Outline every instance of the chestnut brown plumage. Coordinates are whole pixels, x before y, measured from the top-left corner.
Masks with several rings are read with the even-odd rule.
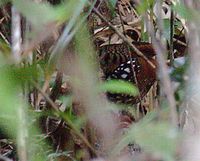
[[[156,69],[154,68],[142,58],[140,57],[132,50],[125,44],[114,44],[110,45],[101,46],[99,55],[100,59],[100,64],[104,74],[106,80],[111,79],[115,79],[132,82],[132,83],[138,87],[140,95],[134,97],[129,95],[122,94],[110,93],[108,91],[107,95],[108,99],[114,102],[128,104],[135,104],[137,103],[147,94],[151,87],[154,83],[156,79]],[[138,43],[134,43],[135,46],[156,66],[156,62],[154,57],[155,55],[154,49],[150,43],[140,42]]]

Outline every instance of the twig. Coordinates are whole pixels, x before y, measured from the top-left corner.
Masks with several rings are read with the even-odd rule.
[[[97,155],[97,152],[96,151],[88,141],[79,131],[74,125],[72,121],[65,115],[64,115],[61,113],[60,112],[58,107],[51,99],[47,94],[43,92],[37,84],[37,82],[36,84],[33,80],[32,83],[38,91],[42,94],[45,99],[58,114],[62,117],[71,128],[77,135],[85,144],[86,145],[88,146],[95,155]]]
[[[137,49],[137,47],[130,42],[129,41],[125,36],[112,25],[113,24],[109,22],[96,8],[93,8],[93,10],[97,15],[101,19],[113,30],[114,30],[117,35],[125,42],[132,48],[130,49],[133,49],[137,55],[141,57],[154,68],[155,68],[155,65],[144,55],[141,51]]]
[[[0,35],[2,38],[6,43],[6,44],[10,45],[9,41],[7,39],[3,34],[4,33],[0,32]]]
[[[56,77],[55,84],[51,91],[50,99],[51,98],[54,102],[58,96],[59,96],[62,84],[63,73],[59,71],[58,70]]]
[[[154,34],[153,24],[145,17],[147,24],[147,28],[148,32],[150,35],[152,39],[152,42],[154,46],[155,50],[157,54],[157,57],[160,71],[161,79],[161,83],[163,84],[163,88],[169,103],[170,111],[171,121],[174,127],[177,127],[178,125],[178,118],[176,108],[176,103],[174,98],[174,94],[170,80],[168,73],[166,62],[163,53],[166,53],[166,49],[165,48],[156,38]]]
[[[139,90],[138,82],[135,70],[134,69],[134,64],[133,63],[131,54],[130,50],[130,46],[128,46],[129,53],[128,51],[128,53],[129,59],[131,63],[131,68],[133,76],[135,80],[135,84],[137,88],[138,87]],[[121,16],[120,10],[118,4],[117,4],[119,15],[122,26],[122,27],[125,37],[127,37],[125,30],[124,24],[122,18],[122,14]],[[140,91],[139,92],[139,97],[140,103],[142,99]]]
[[[34,86],[40,93],[51,106],[54,110],[59,111],[59,109],[49,97],[38,85],[35,81],[30,82],[34,85]]]
[[[44,136],[44,140],[45,139],[49,137],[56,133],[63,125],[64,121],[61,119],[58,124],[56,128],[55,129],[55,130],[49,132]]]
[[[56,77],[55,84],[51,91],[50,97],[53,102],[55,102],[55,101],[59,95],[61,90],[62,82],[63,74],[62,73],[58,71]],[[50,105],[51,104],[47,103],[47,109],[50,109]]]
[[[44,94],[49,87],[49,83],[50,81],[51,75],[47,75],[45,79],[45,81],[41,90],[42,90],[42,91]],[[39,106],[40,102],[42,99],[42,97],[40,93],[37,97],[36,106],[36,110],[39,110]]]
[[[92,4],[90,9],[87,14],[77,23],[77,21],[78,18],[85,4],[85,2],[80,3],[75,13],[66,26],[63,32],[57,42],[52,52],[49,60],[49,64],[54,65],[55,63],[60,57],[63,53],[64,50],[72,39],[75,34],[86,20],[87,20],[87,18],[95,4],[97,0],[95,0]],[[75,28],[72,30],[73,26]],[[77,24],[76,26],[75,27],[76,22]]]
[[[187,44],[181,41],[176,38],[173,38],[174,41],[179,44],[185,47],[187,47]]]
[[[174,29],[174,11],[172,9],[172,5],[170,6],[171,8],[170,23],[170,48],[169,52],[170,60],[170,65],[173,66],[174,62],[174,47],[173,43]]]

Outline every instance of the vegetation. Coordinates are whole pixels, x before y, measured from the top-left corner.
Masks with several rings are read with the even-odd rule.
[[[198,17],[200,2],[196,0],[167,0],[163,1],[149,0],[68,0],[0,0],[0,7],[0,135],[0,160],[40,161],[51,160],[57,160],[61,161],[68,160],[93,160],[154,161],[200,161],[200,144],[199,140],[200,122],[200,111],[199,107],[200,93],[200,67],[199,63],[200,57],[200,36],[199,25],[200,21]],[[138,85],[139,78],[135,83],[118,80],[105,80],[105,73],[113,68],[116,64],[105,59],[110,63],[102,62],[100,52],[103,46],[107,45],[112,47],[113,44],[126,44],[126,49],[141,59],[142,64],[146,71],[156,71],[157,79],[152,81],[152,87],[144,98]],[[138,98],[139,102],[126,105],[110,101],[106,97],[106,92],[118,94],[128,95],[132,98]],[[142,77],[146,72],[137,74]],[[133,64],[131,55],[127,55]],[[143,43],[148,41],[148,47]],[[154,76],[148,72],[149,76]]]

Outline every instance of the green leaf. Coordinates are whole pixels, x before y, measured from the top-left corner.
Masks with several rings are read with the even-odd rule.
[[[182,17],[188,18],[188,10],[183,4],[179,3],[175,5],[174,4],[173,9]]]
[[[170,28],[170,19],[165,19],[163,20],[164,28],[163,33],[165,38],[169,41],[170,41],[170,31],[171,33]]]
[[[138,12],[141,14],[145,13],[147,10],[152,9],[152,8],[154,4],[154,0],[142,0],[137,8]]]
[[[68,109],[69,108],[71,110],[72,104],[72,96],[70,95],[66,95],[68,96],[62,96],[58,99],[60,99],[62,103],[62,107],[63,106]],[[71,111],[70,110],[70,112],[71,115]]]
[[[110,0],[108,1],[111,7],[114,8],[115,8],[117,1],[118,0]]]
[[[142,41],[147,42],[149,38],[148,32],[143,32],[141,33]]]
[[[18,97],[19,97],[17,91],[18,91],[14,80],[10,79],[10,75],[7,73],[3,71],[0,71],[1,78],[0,79],[0,107],[1,111],[0,116],[0,122],[1,128],[5,130],[10,136],[15,137],[16,137],[16,133],[17,129],[16,125],[18,122],[19,121],[16,115],[17,114],[17,110],[22,106]]]
[[[111,12],[110,12],[113,17],[115,14],[115,9],[117,1],[118,0],[109,0],[108,2],[108,6]]]
[[[100,90],[106,92],[117,93],[128,94],[134,96],[138,95],[138,93],[139,93],[137,88],[131,83],[126,81],[118,80],[111,80],[107,81],[102,84],[101,83]]]
[[[195,14],[198,18],[198,14],[197,11],[193,10],[190,9],[185,6],[184,4],[180,3],[175,3],[177,4],[173,5],[173,8],[179,15],[180,16],[186,20],[193,20],[191,19],[195,18]]]

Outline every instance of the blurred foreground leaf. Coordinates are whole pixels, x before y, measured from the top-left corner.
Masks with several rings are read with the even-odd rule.
[[[37,78],[37,68],[32,66],[28,67],[20,67],[13,65],[5,64],[6,60],[1,56],[0,63],[0,76],[1,74],[0,81],[0,107],[1,111],[0,116],[0,125],[1,131],[13,140],[16,144],[17,149],[19,157],[21,153],[28,155],[28,159],[35,161],[42,161],[46,157],[45,153],[47,148],[46,144],[43,139],[42,142],[38,139],[38,136],[41,135],[37,127],[35,122],[36,118],[32,116],[33,111],[28,112],[28,106],[25,99],[27,95],[23,92],[27,89],[25,87],[28,82],[34,78]]]
[[[8,0],[1,0],[0,3],[0,7],[6,3],[10,1]]]
[[[62,22],[72,17],[72,16],[76,10],[74,10],[78,5],[79,7],[79,3],[80,2],[71,0],[61,5],[54,7],[47,3],[36,3],[32,1],[28,0],[15,0],[17,1],[13,1],[14,6],[31,22],[35,27],[39,27],[42,25],[43,25],[54,22],[60,21]]]
[[[107,81],[100,85],[100,90],[104,92],[119,93],[128,94],[134,96],[138,95],[139,91],[138,93],[138,90],[133,84],[126,81],[116,80],[110,80],[108,81]]]
[[[165,38],[169,41],[170,41],[170,19],[165,19],[163,20],[164,28],[164,32],[163,30],[164,34],[163,32]]]
[[[183,20],[185,21],[188,20],[190,21],[193,20],[199,23],[200,23],[199,18],[199,11],[186,7],[184,4],[179,2],[180,3],[176,3],[173,7],[173,8],[179,15],[182,19]]]
[[[119,153],[119,151],[120,151],[129,144],[131,143],[135,143],[139,144],[144,151],[149,152],[158,156],[167,161],[173,161],[175,156],[178,137],[178,131],[167,123],[165,122],[149,122],[149,118],[144,118],[141,122],[131,126],[129,130],[119,143],[114,151],[115,153]]]
[[[8,66],[4,64],[5,61],[1,55],[0,68],[0,76],[1,74],[0,81],[0,107],[1,111],[0,116],[0,124],[5,131],[9,133],[12,137],[16,136],[17,127],[16,124],[18,123],[18,119],[16,115],[17,113],[17,111],[20,107],[22,102],[20,101],[18,92],[19,88],[18,83],[16,83],[16,79],[12,79],[12,75],[9,71]]]
[[[153,0],[142,0],[140,4],[138,5],[137,9],[140,14],[146,13],[145,12],[153,7],[153,4],[156,2]]]

